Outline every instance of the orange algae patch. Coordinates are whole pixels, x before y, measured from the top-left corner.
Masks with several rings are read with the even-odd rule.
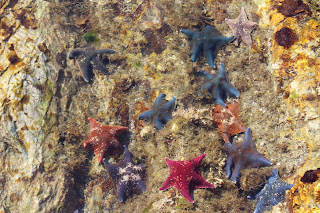
[[[288,195],[288,201],[290,208],[290,212],[297,213],[315,213],[320,211],[318,204],[320,203],[320,178],[319,174],[316,174],[320,171],[319,167],[317,170],[313,170],[307,171],[301,179],[297,181],[296,185],[291,189]],[[308,175],[307,173],[317,173],[312,176],[314,177],[309,178],[310,181],[304,181],[304,178]],[[310,206],[314,206],[311,209]]]
[[[315,136],[317,128],[318,113],[320,110],[319,82],[320,84],[320,57],[315,50],[320,45],[320,22],[310,17],[307,8],[303,5],[304,13],[287,17],[278,12],[277,8],[283,1],[274,2],[266,0],[265,3],[260,5],[258,15],[260,14],[262,25],[273,30],[270,49],[271,57],[270,55],[272,69],[278,85],[278,93],[282,94],[287,105],[286,109],[288,117],[287,119],[292,121],[292,131],[281,134],[291,134],[294,139],[306,144],[309,150],[308,157],[303,165],[295,173],[294,183],[297,184],[289,191],[288,201],[290,212],[299,213],[307,213],[320,212],[319,206],[320,200],[320,181],[319,177],[314,183],[303,183],[300,179],[307,170],[320,168],[320,146],[319,142]],[[275,33],[285,27],[289,28],[296,34],[297,39],[290,47],[286,48],[278,44],[275,37]],[[268,14],[268,19],[263,19],[262,14]]]

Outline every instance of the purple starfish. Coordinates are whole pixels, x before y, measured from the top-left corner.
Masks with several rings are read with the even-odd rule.
[[[226,169],[225,167],[227,177],[231,179],[233,182],[237,182],[237,180],[240,175],[240,171],[245,168],[255,168],[265,166],[269,166],[273,164],[268,160],[260,153],[257,150],[254,142],[252,136],[251,129],[247,128],[245,132],[244,141],[243,143],[226,143],[225,146],[227,150],[228,154],[226,165]]]
[[[146,191],[146,187],[143,181],[145,173],[144,164],[134,165],[129,151],[125,145],[124,148],[124,159],[115,165],[110,163],[104,158],[103,160],[105,167],[108,171],[113,181],[114,186],[118,197],[122,203],[134,194],[139,194]]]

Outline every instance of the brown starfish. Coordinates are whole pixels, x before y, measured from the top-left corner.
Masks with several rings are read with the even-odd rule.
[[[217,124],[224,141],[227,142],[225,143],[230,142],[230,138],[232,135],[244,132],[246,129],[239,116],[239,112],[240,104],[236,101],[235,100],[233,104],[229,104],[225,107],[218,105],[214,108],[212,113],[213,119]]]
[[[239,15],[236,19],[225,19],[226,22],[233,31],[233,33],[235,37],[235,45],[238,46],[240,41],[240,37],[248,46],[252,47],[252,42],[250,34],[255,27],[255,26],[257,23],[248,20],[245,12],[243,6]]]
[[[91,125],[90,134],[87,138],[84,144],[84,147],[88,147],[94,150],[94,152],[98,160],[98,162],[101,162],[107,155],[111,155],[117,153],[121,154],[123,152],[123,148],[118,139],[119,135],[123,132],[128,129],[127,127],[119,126],[105,126],[100,123],[97,121],[89,117],[88,119]]]

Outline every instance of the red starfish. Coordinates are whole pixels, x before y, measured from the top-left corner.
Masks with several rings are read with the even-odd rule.
[[[118,139],[119,135],[124,131],[128,129],[127,127],[119,126],[103,126],[102,124],[95,120],[89,117],[88,119],[91,125],[90,134],[87,138],[84,144],[84,147],[88,147],[94,150],[94,152],[98,160],[98,162],[101,162],[104,157],[117,153],[121,153],[123,152],[123,148]]]
[[[179,161],[173,161],[167,158],[165,160],[170,168],[170,175],[164,183],[158,190],[164,190],[170,188],[174,186],[190,203],[194,203],[193,199],[192,199],[190,194],[196,189],[201,188],[213,188],[214,186],[204,180],[201,176],[200,168],[202,159],[207,155],[205,153],[191,160]]]
[[[240,133],[245,132],[246,129],[239,116],[239,110],[240,104],[236,101],[235,100],[233,104],[229,104],[225,107],[218,105],[215,107],[212,113],[214,122],[218,123],[218,127],[223,138],[224,142],[229,142],[232,135]]]

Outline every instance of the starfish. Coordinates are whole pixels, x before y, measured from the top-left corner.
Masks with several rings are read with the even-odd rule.
[[[274,169],[271,176],[269,177],[268,181],[262,190],[255,196],[248,196],[248,198],[253,199],[255,199],[257,203],[258,203],[254,212],[255,213],[263,213],[264,211],[268,211],[272,209],[272,207],[280,202],[284,201],[286,191],[291,189],[294,185],[295,184],[290,184],[283,182],[280,178],[278,174],[278,170]]]
[[[198,32],[185,29],[182,29],[181,32],[185,34],[191,42],[192,49],[191,52],[191,61],[194,62],[203,54],[206,59],[207,63],[212,67],[215,68],[216,66],[214,62],[218,52],[221,48],[230,42],[234,37],[232,36],[228,38],[222,36],[222,35],[215,27],[208,25],[200,32]]]
[[[220,63],[221,68],[218,74],[214,75],[202,70],[198,71],[199,75],[204,77],[203,83],[200,89],[200,96],[202,91],[206,89],[208,90],[209,94],[213,101],[225,107],[226,105],[223,100],[225,100],[227,96],[234,97],[239,97],[239,93],[237,89],[231,84],[224,66],[223,63]]]
[[[242,7],[239,16],[235,19],[225,19],[226,22],[232,30],[235,37],[235,45],[238,46],[240,41],[240,37],[248,46],[252,47],[252,42],[250,34],[255,27],[257,23],[248,20],[244,10],[244,7]]]
[[[95,50],[92,46],[88,46],[87,47],[74,49],[69,52],[67,57],[70,59],[76,59],[77,62],[82,72],[83,77],[86,82],[92,82],[94,76],[93,71],[93,67],[101,72],[108,74],[110,74],[109,70],[107,69],[101,60],[102,55],[105,54],[114,54],[115,52],[114,50],[108,49]]]
[[[191,160],[179,161],[173,161],[167,158],[165,160],[167,164],[170,168],[170,174],[167,179],[159,189],[160,190],[164,190],[170,188],[174,186],[190,203],[194,203],[193,199],[192,199],[190,194],[196,189],[203,188],[213,188],[214,186],[204,180],[201,176],[200,168],[202,159],[207,155],[205,153]]]
[[[227,104],[226,108],[221,106],[222,105],[217,105],[214,109],[212,113],[214,122],[218,123],[218,127],[223,138],[223,139],[226,143],[230,142],[230,138],[232,135],[240,133],[245,132],[246,129],[239,116],[239,110],[240,106],[239,102],[235,101],[234,102],[233,104]]]
[[[112,179],[118,198],[122,203],[134,194],[139,194],[146,191],[146,187],[143,181],[145,173],[144,164],[134,165],[129,151],[125,145],[124,147],[124,159],[115,165],[110,163],[104,158],[103,162],[104,162],[105,167],[108,171],[108,172]]]
[[[260,153],[257,150],[254,142],[252,136],[251,129],[247,128],[245,132],[244,141],[243,143],[226,143],[225,146],[227,150],[228,154],[226,165],[226,173],[227,177],[231,179],[233,182],[237,182],[237,180],[240,175],[240,171],[245,168],[255,168],[259,167],[272,165],[272,163],[268,160]]]
[[[172,119],[172,112],[174,109],[176,105],[176,98],[174,97],[173,96],[171,101],[167,101],[164,99],[166,95],[164,94],[160,94],[157,98],[154,104],[151,109],[144,112],[138,116],[138,120],[143,120],[154,123],[157,129],[158,130],[162,129],[167,122]]]
[[[90,133],[86,140],[84,144],[84,147],[88,147],[94,150],[94,152],[98,160],[98,162],[101,162],[104,157],[117,153],[122,153],[123,149],[118,139],[119,135],[123,132],[128,129],[127,127],[119,126],[103,126],[102,124],[95,120],[89,117],[88,119],[90,123],[91,126]]]

